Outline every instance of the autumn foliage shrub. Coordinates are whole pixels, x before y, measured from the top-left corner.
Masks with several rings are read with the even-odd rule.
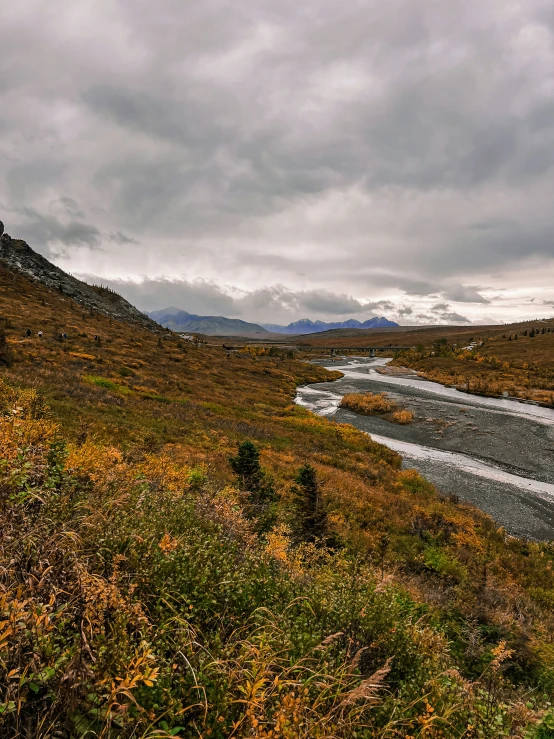
[[[414,419],[415,414],[411,411],[404,409],[393,412],[391,416],[391,421],[401,425],[405,425],[411,423]]]
[[[390,400],[385,392],[380,393],[359,393],[347,394],[343,396],[339,406],[366,415],[383,414],[390,413],[397,410],[398,406],[394,401]]]

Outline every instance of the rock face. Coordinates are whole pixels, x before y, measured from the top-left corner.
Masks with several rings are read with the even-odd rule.
[[[162,330],[158,324],[119,295],[105,288],[91,286],[73,277],[54,265],[41,255],[33,251],[27,243],[21,240],[13,239],[4,232],[4,225],[0,221],[0,266],[17,271],[53,290],[70,298],[89,310],[99,312],[119,320],[140,325],[145,328],[157,332]]]

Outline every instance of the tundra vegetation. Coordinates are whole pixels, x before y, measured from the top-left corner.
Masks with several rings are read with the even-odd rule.
[[[151,737],[296,739],[513,737],[547,739],[554,730],[552,699],[554,684],[554,546],[512,538],[479,511],[442,495],[415,471],[402,471],[399,457],[352,427],[313,416],[292,402],[296,384],[333,378],[327,371],[283,356],[228,355],[220,348],[190,346],[168,331],[156,335],[81,309],[68,298],[0,268],[0,315],[6,338],[0,380],[0,729],[1,737],[133,739]]]
[[[554,324],[550,321],[519,325],[514,328],[507,326],[490,335],[470,335],[468,344],[461,346],[455,332],[450,336],[444,336],[428,344],[419,344],[414,349],[396,354],[392,364],[407,366],[415,369],[428,379],[468,392],[490,396],[506,395],[536,402],[554,408]]]

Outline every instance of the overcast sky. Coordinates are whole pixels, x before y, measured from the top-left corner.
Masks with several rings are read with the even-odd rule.
[[[0,217],[8,231],[77,276],[110,284],[145,310],[175,305],[191,312],[236,316],[248,320],[286,322],[304,317],[335,320],[383,315],[403,322],[497,322],[554,314],[554,5],[552,0],[215,0],[20,0],[2,5],[0,29]]]

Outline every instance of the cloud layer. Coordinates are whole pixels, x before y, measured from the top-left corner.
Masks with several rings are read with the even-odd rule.
[[[100,0],[91,5],[59,0],[23,0],[5,9],[0,30],[0,163],[0,215],[10,233],[22,237],[67,270],[121,283],[141,307],[158,308],[172,302],[192,312],[239,313],[254,320],[391,313],[409,323],[422,316],[455,322],[498,320],[549,313],[554,252],[554,18],[550,0],[450,0],[390,0],[275,2],[268,0],[192,0],[184,5],[176,0]],[[439,313],[430,309],[441,302],[448,306]]]

